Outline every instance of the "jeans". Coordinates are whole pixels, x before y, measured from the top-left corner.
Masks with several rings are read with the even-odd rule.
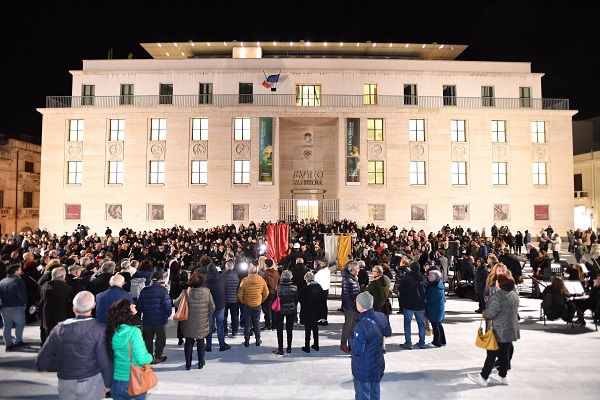
[[[380,382],[365,382],[354,379],[355,400],[380,400]]]
[[[284,315],[280,313],[275,313],[276,319],[275,319],[277,331],[278,346],[278,350],[281,351],[283,350],[283,339],[284,317],[285,319],[285,327],[287,335],[287,347],[291,349],[292,339],[292,335],[294,320],[296,313],[292,314]]]
[[[341,341],[341,346],[348,346],[348,338],[350,334],[354,328],[356,324],[356,314],[357,314],[354,310],[348,309],[344,309],[344,316],[345,318],[342,330]]]
[[[216,318],[209,318],[209,324],[210,328],[209,330],[209,334],[206,339],[206,347],[212,348],[213,326],[213,320],[216,319],[217,335],[220,348],[226,344],[224,338],[224,316],[225,308],[215,311],[213,316]]]
[[[498,341],[499,349],[494,351],[487,350],[487,356],[482,369],[481,374],[482,378],[487,379],[491,373],[497,357],[499,362],[498,373],[499,377],[506,377],[509,361],[512,342],[507,342],[503,343],[499,342]]]
[[[244,327],[244,337],[246,341],[249,341],[250,335],[250,327],[251,323],[252,323],[256,340],[260,340],[260,333],[261,333],[259,321],[260,321],[261,306],[252,306],[244,305],[245,322]]]
[[[128,387],[129,381],[121,381],[113,379],[110,390],[112,398],[115,400],[145,400],[147,393],[142,394],[137,396],[129,396],[128,391]]]
[[[4,307],[0,308],[0,313],[2,317],[3,323],[4,328],[3,329],[5,344],[7,347],[12,345],[12,330],[13,322],[16,328],[15,331],[15,335],[16,343],[23,341],[23,333],[25,325],[25,306],[15,306],[13,307]]]
[[[425,311],[421,310],[417,311],[413,310],[404,309],[404,325],[405,343],[408,345],[412,345],[411,334],[411,323],[413,315],[415,316],[417,322],[419,338],[419,345],[425,345],[425,338],[424,315]]]
[[[240,324],[239,312],[240,310],[239,303],[226,303],[224,311],[224,320],[225,332],[228,318],[228,312],[231,311],[231,327],[232,335],[237,335]]]
[[[166,324],[164,325],[143,325],[142,330],[145,344],[148,352],[158,358],[162,357],[163,353],[166,343]],[[154,340],[156,336],[156,342],[154,347]]]

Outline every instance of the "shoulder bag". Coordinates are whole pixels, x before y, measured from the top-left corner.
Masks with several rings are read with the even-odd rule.
[[[152,388],[157,385],[157,379],[150,365],[144,365],[141,367],[134,365],[132,361],[132,353],[131,340],[129,343],[130,375],[128,389],[128,394],[131,396],[137,396],[145,393]]]
[[[477,333],[476,342],[475,341],[476,346],[488,350],[493,351],[498,350],[499,347],[493,330],[493,325],[487,332],[483,333],[482,324],[484,317],[480,321],[480,326]],[[490,320],[490,326],[492,323]]]
[[[280,297],[278,292],[280,292],[277,289],[277,295],[275,299],[272,303],[271,305],[271,309],[275,312],[279,312],[281,310]]]
[[[174,321],[184,321],[188,319],[188,310],[189,312],[188,303],[188,297],[187,290],[182,291],[182,297],[176,312],[175,313],[173,317]]]

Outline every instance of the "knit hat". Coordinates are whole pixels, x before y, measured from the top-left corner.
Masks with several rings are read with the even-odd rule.
[[[362,292],[357,296],[356,301],[363,309],[368,310],[372,308],[373,306],[373,297],[369,292],[365,291],[366,292]]]
[[[420,268],[420,264],[416,262],[411,262],[413,263],[410,263],[409,267],[412,272],[420,272],[421,266]]]

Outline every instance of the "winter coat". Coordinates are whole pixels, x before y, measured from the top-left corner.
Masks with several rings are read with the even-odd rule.
[[[128,299],[133,304],[133,299],[131,295],[118,286],[110,286],[106,291],[99,293],[96,297],[96,317],[97,321],[103,324],[107,324],[107,317],[110,306],[120,299],[124,298]]]
[[[512,342],[520,339],[520,330],[518,320],[518,315],[519,297],[517,292],[513,290],[511,292],[499,289],[489,300],[483,313],[484,319],[492,321],[492,325],[497,341],[501,343]]]
[[[275,269],[269,268],[265,270],[264,271],[262,277],[265,281],[269,290],[269,294],[274,294],[275,290],[278,285],[280,281],[280,275],[278,271]]]
[[[26,306],[27,302],[27,291],[25,282],[18,275],[10,274],[0,281],[0,308],[5,307],[9,307]]]
[[[385,363],[383,353],[383,336],[390,337],[392,332],[390,324],[386,316],[382,313],[370,309],[357,315],[357,322],[355,327],[349,338],[349,345],[351,349],[351,367],[353,376],[355,380],[363,382],[380,382],[385,369]]]
[[[205,276],[206,280],[203,286],[209,289],[211,293],[213,300],[215,304],[215,310],[221,310],[225,308],[225,281],[214,266],[209,266],[207,274]]]
[[[356,277],[351,274],[347,269],[342,269],[342,309],[357,312],[355,301],[357,296],[360,292],[360,288]]]
[[[388,301],[389,286],[387,283],[387,278],[383,275],[372,281],[367,285],[366,289],[373,297],[373,310],[385,313],[387,301]]]
[[[143,325],[154,326],[166,325],[172,312],[172,301],[168,291],[162,284],[154,280],[150,285],[145,287],[140,293],[139,297],[136,303],[137,311],[141,314]]]
[[[425,296],[427,284],[423,275],[419,272],[415,272],[411,271],[403,276],[400,285],[400,295],[402,299],[403,309],[417,311],[425,310]]]
[[[267,285],[264,279],[257,274],[250,274],[240,282],[240,286],[238,292],[238,299],[240,303],[252,307],[260,306],[267,298],[269,293]]]
[[[114,355],[114,368],[113,379],[128,382],[130,375],[130,366],[132,363],[137,366],[149,364],[153,361],[153,355],[147,351],[142,335],[141,329],[137,326],[125,324],[121,324],[115,332],[111,342]],[[129,343],[131,343],[131,362],[129,354]]]
[[[279,286],[278,291],[278,295],[280,298],[280,304],[281,308],[278,314],[285,315],[295,315],[297,311],[298,290],[291,280],[283,280]]]
[[[307,284],[304,278],[305,275],[308,270],[305,266],[306,265],[301,263],[299,264],[295,264],[295,265],[292,270],[293,277],[292,279],[293,283],[297,286],[298,290],[299,291],[303,289]]]
[[[96,295],[104,291],[110,287],[109,282],[113,275],[114,274],[108,273],[102,273],[98,274],[95,274],[95,276],[92,276],[88,284],[87,285],[86,290],[90,291],[92,294]]]
[[[60,322],[74,316],[72,309],[72,295],[71,297],[72,288],[63,280],[56,279],[46,283],[42,288],[41,293],[42,298],[43,326],[47,329],[51,329]]]
[[[445,290],[443,282],[440,280],[433,282],[428,282],[426,294],[426,315],[428,319],[432,322],[440,322],[444,320],[445,314],[445,295],[444,290]]]
[[[188,319],[179,322],[183,336],[187,338],[201,339],[207,337],[210,331],[209,323],[209,319],[213,314],[215,310],[215,305],[209,289],[204,287],[192,288],[187,289],[188,295]],[[179,307],[184,292],[174,302],[176,307]]]
[[[222,278],[224,282],[225,290],[225,299],[226,303],[230,304],[234,303],[238,303],[237,293],[239,288],[240,281],[237,273],[233,270],[227,270],[223,273]]]
[[[483,295],[486,285],[486,281],[489,274],[486,265],[477,267],[475,272],[474,279],[474,289],[475,293],[479,295]]]
[[[299,302],[301,306],[300,313],[300,323],[303,324],[315,323],[324,316],[324,311],[323,309],[325,293],[321,286],[315,281],[313,281],[300,291],[299,296]]]

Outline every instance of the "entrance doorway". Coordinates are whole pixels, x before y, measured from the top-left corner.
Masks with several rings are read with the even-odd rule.
[[[311,219],[316,220],[319,218],[319,204],[318,200],[297,200],[296,204],[297,208],[297,217],[299,221],[303,219],[306,221],[310,221]]]

